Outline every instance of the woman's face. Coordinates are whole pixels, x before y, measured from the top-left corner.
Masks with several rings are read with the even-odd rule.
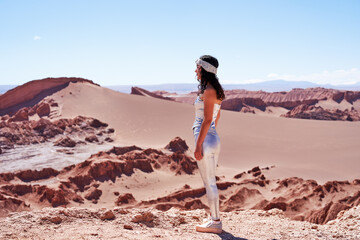
[[[196,65],[197,67],[195,71],[197,78],[197,80],[201,80],[201,66],[200,65]]]

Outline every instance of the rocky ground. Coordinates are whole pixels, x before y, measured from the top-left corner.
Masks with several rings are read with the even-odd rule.
[[[45,168],[41,170],[25,170],[13,172],[0,173],[0,216],[5,216],[14,211],[32,210],[50,206],[55,207],[94,204],[99,207],[104,206],[120,206],[128,208],[155,208],[159,210],[166,211],[174,207],[183,210],[208,209],[205,188],[186,184],[182,188],[174,187],[186,181],[184,177],[197,173],[196,161],[185,153],[187,148],[186,144],[181,138],[176,138],[164,148],[169,152],[165,152],[155,149],[142,149],[136,146],[120,147],[114,147],[107,151],[100,151],[81,163],[71,165],[59,170],[51,168]],[[360,205],[360,180],[356,179],[351,182],[347,181],[329,181],[322,185],[313,180],[306,180],[295,177],[280,180],[266,178],[267,171],[271,171],[269,167],[264,168],[254,167],[254,169],[231,176],[216,176],[220,199],[220,211],[231,212],[241,209],[255,209],[264,210],[279,209],[283,211],[285,216],[294,220],[307,221],[319,224],[324,224],[336,218],[339,212]],[[166,194],[156,192],[157,186],[173,176],[177,176],[177,180],[171,180],[167,188],[171,191]],[[138,199],[141,191],[154,197]]]
[[[40,169],[52,166],[60,167],[61,169],[70,163],[82,161],[88,157],[89,153],[95,153],[106,148],[110,148],[114,135],[115,130],[97,119],[89,117],[80,116],[70,119],[61,118],[52,122],[51,117],[58,112],[57,105],[54,101],[44,101],[30,108],[26,107],[19,110],[13,117],[6,115],[0,118],[0,172],[13,171],[27,168]],[[50,107],[53,109],[51,112]]]
[[[240,240],[251,239],[327,239],[360,239],[360,207],[354,207],[347,211],[340,212],[340,217],[323,225],[319,225],[307,222],[290,220],[286,218],[281,210],[273,209],[268,211],[256,210],[239,210],[232,212],[221,213],[223,225],[223,232],[219,234],[198,233],[194,230],[196,225],[202,222],[206,215],[204,210],[181,211],[173,208],[165,212],[154,209],[125,209],[118,207],[111,209],[62,208],[45,208],[39,211],[11,213],[7,218],[0,219],[0,239],[8,240],[13,239],[180,239],[236,239]]]

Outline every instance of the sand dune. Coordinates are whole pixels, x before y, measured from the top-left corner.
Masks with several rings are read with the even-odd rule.
[[[48,78],[39,80],[35,80],[28,82],[24,84],[11,89],[4,94],[0,96],[0,115],[3,115],[7,113],[13,114],[18,110],[24,107],[28,107],[34,105],[40,101],[45,97],[59,90],[68,86],[69,82],[87,82],[93,84],[95,84],[91,81],[86,79],[78,78],[63,78]]]
[[[262,116],[241,114],[234,112],[222,110],[218,130],[221,140],[222,146],[219,165],[238,169],[239,171],[249,169],[255,165],[266,166],[275,165],[274,176],[281,177],[297,176],[307,179],[314,179],[320,182],[324,182],[328,180],[351,180],[358,177],[358,169],[360,169],[360,143],[359,139],[360,131],[360,122],[338,122],[277,118]],[[117,134],[115,144],[123,145],[136,144],[143,147],[161,148],[176,136],[184,138],[192,150],[195,147],[191,129],[194,117],[194,109],[191,105],[147,97],[120,93],[109,89],[86,83],[71,83],[68,87],[50,96],[59,104],[61,111],[61,117],[70,118],[80,115],[95,117],[107,123],[115,129]]]

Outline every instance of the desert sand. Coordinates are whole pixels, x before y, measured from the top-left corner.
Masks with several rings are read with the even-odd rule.
[[[321,121],[315,120],[290,119],[244,114],[236,112],[221,110],[221,121],[218,127],[218,133],[222,143],[219,164],[221,166],[244,171],[258,165],[262,167],[275,165],[274,176],[279,178],[296,176],[307,179],[313,179],[323,183],[329,180],[352,180],[359,177],[360,160],[360,122]],[[114,145],[129,145],[134,144],[145,147],[159,148],[163,147],[172,139],[177,136],[181,137],[190,146],[190,150],[195,148],[191,128],[194,116],[193,106],[159,99],[121,93],[88,83],[70,83],[69,87],[65,88],[50,97],[60,104],[62,118],[72,118],[80,115],[98,118],[115,128],[117,134]]]
[[[82,160],[63,153],[64,161],[52,161],[51,171],[44,172],[44,176],[37,179],[25,180],[18,177],[25,176],[21,171],[31,168],[31,164],[26,164],[16,172],[1,176],[3,209],[11,202],[15,208],[5,210],[7,217],[1,219],[1,239],[136,239],[140,238],[153,239],[351,239],[360,239],[358,210],[360,187],[359,173],[360,165],[360,122],[326,121],[282,118],[264,115],[254,115],[222,110],[218,130],[222,146],[217,174],[219,187],[223,196],[221,210],[223,215],[225,232],[219,235],[199,235],[194,232],[194,225],[200,222],[206,211],[206,198],[200,177],[196,169],[189,168],[195,160],[191,159],[194,143],[191,128],[194,117],[193,105],[149,97],[120,93],[86,81],[73,82],[46,97],[44,101],[52,101],[58,104],[51,108],[50,115],[41,118],[54,122],[64,119],[75,119],[79,116],[98,119],[114,129],[113,141],[105,144],[95,143],[85,145],[90,154]],[[177,155],[164,147],[176,137],[183,139],[190,148],[181,155],[181,163],[177,159]],[[117,173],[110,167],[119,161],[125,163],[134,160],[138,162],[133,171]],[[152,220],[137,223],[131,221],[135,216],[150,210],[155,216]],[[139,149],[120,154],[110,149],[124,149],[135,144]],[[116,217],[104,221],[100,218],[106,210],[112,210]],[[76,176],[86,176],[88,182],[84,185],[75,179]],[[29,119],[37,122],[40,118],[35,115]],[[120,207],[116,206],[115,201],[120,201]],[[92,133],[104,131],[100,128]],[[42,174],[31,172],[34,176]],[[71,160],[75,165],[70,167]]]

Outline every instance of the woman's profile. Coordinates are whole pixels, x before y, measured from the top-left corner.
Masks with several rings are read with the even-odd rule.
[[[210,213],[210,217],[204,221],[204,223],[196,226],[196,231],[202,232],[221,233],[222,231],[222,225],[219,212],[219,196],[216,182],[215,171],[217,164],[220,151],[220,140],[218,135],[216,129],[220,115],[220,108],[222,100],[224,100],[225,96],[222,86],[220,84],[216,74],[219,64],[217,59],[209,55],[202,55],[196,62],[196,75],[199,82],[198,89],[198,96],[194,103],[195,109],[195,120],[192,127],[196,145],[194,153],[197,163],[206,191]]]

